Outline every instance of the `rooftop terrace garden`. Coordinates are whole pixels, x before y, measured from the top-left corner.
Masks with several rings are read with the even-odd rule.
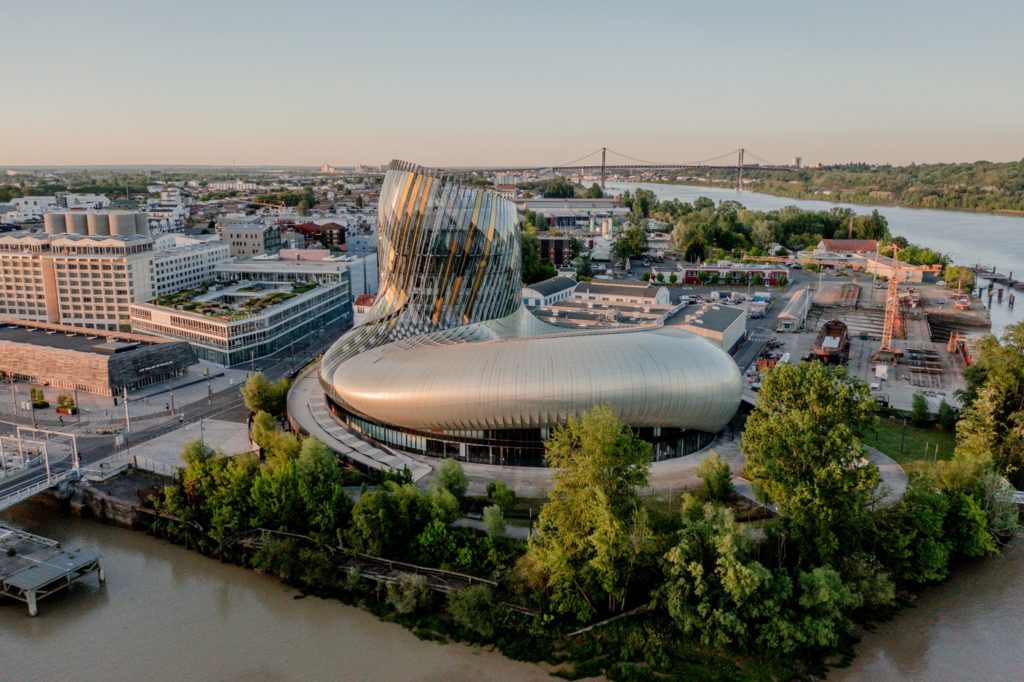
[[[232,281],[215,281],[198,287],[160,296],[152,300],[153,304],[229,321],[243,319],[262,312],[267,309],[307,292],[317,287],[316,282],[282,283],[246,283],[243,287]],[[214,285],[220,285],[222,289],[215,289]]]

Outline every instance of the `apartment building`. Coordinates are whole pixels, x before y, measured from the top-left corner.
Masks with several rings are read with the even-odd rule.
[[[221,234],[222,241],[228,245],[231,257],[242,258],[247,258],[263,254],[275,254],[281,249],[281,232],[279,226],[259,223],[235,224],[224,227]]]

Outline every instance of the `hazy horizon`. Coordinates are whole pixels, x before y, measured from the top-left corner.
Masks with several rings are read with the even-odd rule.
[[[492,6],[460,1],[337,4],[297,0],[283,9],[267,0],[149,4],[115,0],[14,0],[5,4],[5,41],[0,44],[0,59],[9,66],[1,89],[7,106],[0,109],[0,166],[299,166],[381,164],[398,157],[429,166],[556,165],[605,146],[637,158],[676,163],[712,158],[740,147],[772,163],[786,163],[798,155],[808,164],[860,162],[893,164],[1019,160],[1024,157],[1023,94],[1016,86],[1024,45],[1015,35],[1024,18],[1024,7],[995,2],[863,2],[852,8],[800,1],[781,7],[742,1],[714,7],[664,2],[524,2]]]

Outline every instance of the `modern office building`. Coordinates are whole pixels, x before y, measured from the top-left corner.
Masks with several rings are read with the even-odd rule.
[[[741,379],[734,361],[721,349],[692,333],[661,325],[605,330],[570,330],[543,323],[523,308],[518,220],[515,204],[494,193],[403,162],[393,162],[383,182],[379,207],[380,292],[366,322],[344,335],[326,352],[319,374],[331,414],[348,428],[391,447],[422,454],[509,465],[542,465],[543,442],[554,426],[604,403],[654,445],[657,459],[678,456],[703,447],[731,420],[740,402]]]
[[[228,366],[240,364],[278,352],[330,325],[351,325],[352,310],[346,271],[336,281],[319,284],[315,281],[273,280],[250,272],[250,278],[230,282],[205,285],[198,288],[156,298],[152,302],[132,304],[130,312],[132,328],[137,332],[187,341],[200,359]]]

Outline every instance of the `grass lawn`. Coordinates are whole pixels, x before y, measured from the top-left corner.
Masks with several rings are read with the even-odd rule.
[[[930,427],[916,427],[907,422],[904,439],[903,421],[895,419],[879,419],[877,433],[870,433],[865,436],[864,442],[891,457],[901,464],[920,460],[951,459],[955,445],[955,438],[953,433]]]

